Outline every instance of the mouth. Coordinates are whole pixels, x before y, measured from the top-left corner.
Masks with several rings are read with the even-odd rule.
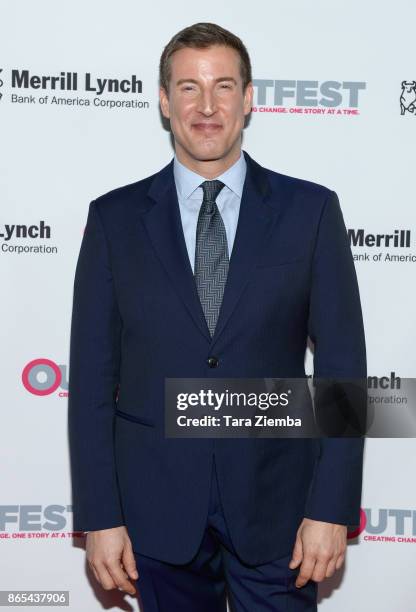
[[[193,129],[198,132],[208,134],[214,134],[218,132],[222,129],[222,125],[215,123],[194,123],[192,126]]]

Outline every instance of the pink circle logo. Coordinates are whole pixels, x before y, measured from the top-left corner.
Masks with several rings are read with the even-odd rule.
[[[361,507],[360,509],[360,523],[358,527],[354,530],[348,532],[347,537],[348,539],[352,539],[356,537],[362,533],[366,527],[367,517],[363,509]]]
[[[39,358],[28,363],[23,370],[22,375],[22,382],[27,391],[38,396],[43,396],[51,394],[61,385],[62,379],[62,374],[59,366],[49,359],[43,358]],[[38,374],[42,374],[46,379],[42,382],[38,380]]]

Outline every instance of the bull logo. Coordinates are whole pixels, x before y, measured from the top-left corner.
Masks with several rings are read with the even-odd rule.
[[[407,112],[416,116],[416,81],[402,81],[401,85],[402,89],[400,97],[400,101],[401,115],[403,115]]]

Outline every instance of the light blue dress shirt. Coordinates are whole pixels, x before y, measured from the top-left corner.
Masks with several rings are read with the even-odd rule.
[[[173,168],[183,230],[188,254],[192,269],[194,272],[197,221],[203,198],[203,191],[200,185],[205,180],[209,180],[191,170],[181,163],[175,155]],[[242,150],[240,157],[228,170],[214,178],[223,182],[224,186],[217,197],[216,202],[224,223],[227,237],[229,257],[231,257],[232,248],[234,243],[246,170],[246,162]]]

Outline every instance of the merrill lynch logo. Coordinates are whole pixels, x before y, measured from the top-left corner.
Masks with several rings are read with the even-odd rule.
[[[33,75],[27,70],[21,70],[13,69],[11,72],[11,82],[12,88],[29,89],[44,89],[67,91],[79,91],[78,72],[62,72],[58,75]],[[85,73],[84,78],[84,90],[90,92],[95,92],[98,96],[105,92],[138,93],[142,93],[142,81],[137,79],[136,75],[131,75],[131,79],[102,78],[94,77],[89,73]]]
[[[407,113],[412,114],[416,116],[416,81],[402,81],[401,88],[402,88],[400,97],[400,101],[401,115],[405,115]]]

